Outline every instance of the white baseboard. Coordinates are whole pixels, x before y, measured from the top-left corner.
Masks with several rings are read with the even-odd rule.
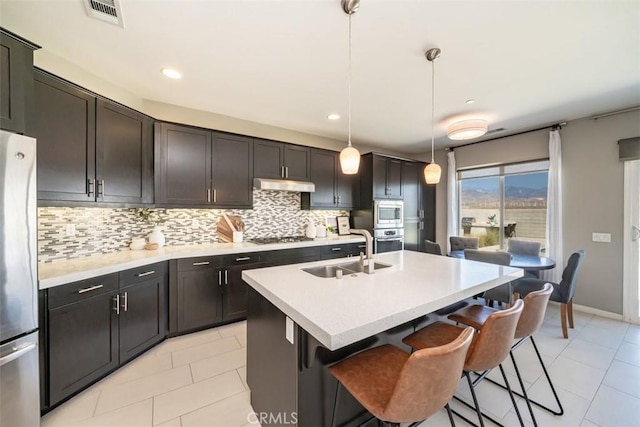
[[[579,305],[574,303],[573,306],[574,310],[590,314],[592,314],[611,319],[623,321],[623,315],[602,310],[586,306]],[[550,304],[555,304],[559,306],[561,303],[553,302],[551,300]]]

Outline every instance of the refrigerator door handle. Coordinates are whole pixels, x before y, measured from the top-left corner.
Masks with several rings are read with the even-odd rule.
[[[0,366],[3,366],[8,363],[18,358],[32,350],[36,348],[37,346],[36,342],[32,342],[22,347],[17,349],[12,353],[0,358]]]

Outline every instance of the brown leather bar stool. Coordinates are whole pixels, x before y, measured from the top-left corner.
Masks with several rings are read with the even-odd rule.
[[[449,412],[448,402],[454,394],[466,356],[474,334],[473,327],[464,329],[460,328],[459,333],[448,342],[440,346],[419,351],[410,354],[392,345],[384,345],[367,350],[344,359],[329,368],[329,372],[338,379],[332,423],[334,427],[337,411],[338,394],[341,384],[375,417],[386,425],[398,425],[402,422],[421,422],[446,406]],[[450,420],[453,421],[449,411]]]
[[[467,379],[480,424],[484,427],[483,417],[486,417],[496,424],[501,425],[499,422],[485,415],[481,412],[474,388],[488,373],[492,369],[498,366],[505,382],[513,405],[521,425],[524,426],[520,413],[513,396],[505,373],[501,364],[506,358],[510,351],[517,324],[523,309],[523,300],[517,300],[510,309],[496,311],[487,317],[475,336],[463,368],[463,374]],[[442,322],[435,322],[406,337],[402,342],[418,350],[439,346],[457,336],[462,331],[462,327]],[[484,372],[474,382],[471,378],[470,372]],[[459,414],[466,421],[471,422]]]
[[[509,353],[523,394],[514,393],[525,399],[534,425],[538,426],[531,405],[532,403],[556,415],[560,415],[564,413],[561,403],[533,338],[533,334],[537,331],[543,322],[548,302],[554,287],[548,282],[541,290],[529,293],[524,299],[524,307],[516,328],[514,337],[517,341],[511,348]],[[542,368],[559,407],[558,412],[528,398],[513,351],[528,339],[531,340]],[[448,317],[452,320],[480,329],[488,317],[499,310],[487,306],[473,305],[459,310]],[[491,382],[504,388],[504,386],[488,378],[486,379]]]

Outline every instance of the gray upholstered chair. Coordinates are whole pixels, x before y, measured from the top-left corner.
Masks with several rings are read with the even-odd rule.
[[[473,249],[465,249],[464,251],[465,259],[488,263],[509,266],[512,257],[510,252],[485,251]],[[508,304],[512,302],[513,296],[511,282],[486,291],[483,295],[483,298],[488,301],[494,301],[503,302]]]
[[[541,242],[530,241],[515,239],[512,238],[508,240],[507,247],[507,251],[514,254],[532,255],[539,256],[541,247]]]
[[[426,253],[438,255],[442,255],[442,253],[441,248],[439,244],[435,242],[433,242],[427,239],[426,241],[425,239],[425,246],[424,248]]]
[[[459,251],[467,249],[479,249],[479,239],[476,237],[466,237],[450,236],[449,238],[451,247],[451,251]]]
[[[584,250],[578,250],[571,255],[563,272],[561,283],[555,283],[535,278],[524,278],[517,281],[514,285],[514,292],[517,292],[520,296],[524,296],[531,292],[542,289],[546,283],[551,283],[554,288],[549,300],[561,303],[561,325],[564,338],[568,338],[567,319],[569,323],[569,327],[574,328],[572,304],[577,282],[577,274],[585,256]]]

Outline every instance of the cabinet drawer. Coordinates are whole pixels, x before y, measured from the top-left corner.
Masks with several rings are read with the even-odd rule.
[[[118,274],[115,273],[84,280],[48,289],[48,296],[49,294],[48,306],[50,309],[74,302],[80,301],[86,299],[118,289]]]
[[[302,248],[276,250],[263,253],[262,257],[262,261],[266,261],[270,265],[282,265],[290,263],[306,262],[320,259],[320,248],[316,247],[304,247]]]
[[[196,257],[192,258],[181,259],[177,260],[177,271],[184,271],[201,270],[214,267],[220,267],[220,257]]]
[[[256,252],[246,253],[226,255],[222,256],[222,266],[226,267],[240,265],[251,264],[259,262],[261,257],[260,253]]]
[[[120,287],[135,283],[159,277],[165,274],[166,270],[166,263],[161,262],[123,271],[119,273]]]

